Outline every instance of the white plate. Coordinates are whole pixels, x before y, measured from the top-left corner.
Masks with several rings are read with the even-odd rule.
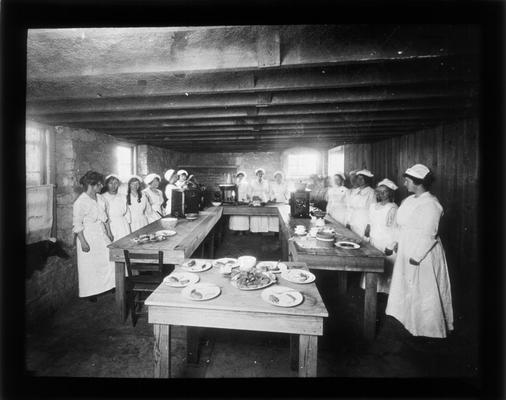
[[[296,306],[302,303],[303,299],[303,295],[299,292],[291,288],[283,286],[273,286],[262,291],[261,298],[268,303],[276,306],[283,307],[291,307]]]
[[[294,234],[298,236],[302,236],[307,234],[307,231],[301,232],[294,231]]]
[[[315,279],[315,275],[310,272],[303,269],[292,269],[281,272],[281,277],[293,283],[302,284],[307,284],[313,282]]]
[[[339,241],[335,243],[336,246],[345,249],[356,249],[360,248],[360,245],[356,243],[348,241]]]
[[[201,260],[189,260],[181,265],[181,268],[187,271],[192,272],[201,272],[209,270],[212,266],[213,265],[209,262],[205,262]],[[193,261],[196,263],[191,266],[188,266],[188,263]]]
[[[232,264],[231,267],[231,268],[235,268],[239,266],[238,261],[237,259],[233,258],[219,258],[221,259],[214,260],[212,263],[213,266],[219,268],[222,266],[220,264],[226,265],[224,264]]]
[[[212,299],[220,295],[221,291],[220,287],[214,284],[210,283],[198,283],[191,285],[187,286],[180,292],[185,298],[196,301],[203,301]],[[196,296],[195,291],[201,295],[200,299],[197,294]]]
[[[194,217],[186,217],[186,219],[191,221],[194,220],[198,219],[198,217],[196,216]]]
[[[247,290],[245,291],[262,289],[276,282],[276,277],[274,274],[266,272],[262,272],[262,276],[263,275],[269,278],[269,281],[257,287],[239,287],[237,281],[241,275],[240,273],[239,273],[235,275],[231,278],[231,283],[232,285],[240,290]]]
[[[260,268],[264,266],[267,267],[267,271],[276,274],[281,273],[282,271],[287,269],[287,267],[284,263],[275,261],[264,261],[257,263],[256,268]],[[273,269],[276,267],[277,265],[277,269]]]
[[[172,272],[171,274],[164,278],[163,282],[169,286],[174,287],[185,287],[191,284],[197,283],[200,279],[198,275],[190,272]]]
[[[155,232],[155,235],[160,236],[167,236],[167,237],[176,235],[177,232],[173,230],[160,230]]]

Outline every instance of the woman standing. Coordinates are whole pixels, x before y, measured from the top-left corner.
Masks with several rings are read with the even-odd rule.
[[[268,181],[264,180],[263,177],[265,175],[265,171],[262,167],[255,170],[256,178],[250,184],[249,189],[249,193],[251,200],[258,200],[265,203],[269,200],[269,195],[270,191]],[[269,216],[250,216],[250,231],[255,233],[258,232],[269,232]]]
[[[130,221],[131,223],[130,212],[126,203],[126,196],[118,193],[118,189],[121,183],[118,176],[110,173],[105,180],[105,185],[101,195],[104,200],[105,206],[105,210],[108,220],[108,224],[113,237],[112,240],[115,241],[129,234],[130,234]]]
[[[105,224],[107,217],[104,211],[105,207],[99,193],[103,185],[104,180],[103,175],[94,171],[88,171],[79,181],[84,191],[73,204],[73,231],[77,236],[78,240],[76,244],[78,269],[79,297],[89,297],[90,301],[96,301],[96,295],[109,290],[115,287],[115,269],[114,262],[109,261],[109,252],[107,246],[112,241]]]
[[[350,211],[348,224],[351,230],[363,238],[365,237],[365,229],[369,221],[369,209],[370,205],[376,202],[375,193],[371,186],[373,174],[368,169],[364,169],[357,172],[357,176],[356,181],[357,187],[350,195],[348,204]]]
[[[344,225],[346,224],[347,205],[347,198],[349,190],[344,185],[344,179],[345,181],[344,174],[338,173],[333,176],[333,185],[329,187],[326,196],[327,205],[326,210],[328,214],[340,223]]]
[[[143,192],[150,206],[147,214],[148,222],[151,223],[157,220],[162,218],[163,214],[162,209],[162,205],[164,201],[163,197],[163,193],[158,189],[161,179],[159,175],[153,173],[147,175],[144,180],[144,181],[147,186],[142,192]]]
[[[246,173],[243,171],[238,171],[236,175],[236,181],[238,192],[238,202],[249,202],[249,186],[246,180]],[[233,231],[238,231],[240,235],[245,233],[250,227],[249,216],[230,216],[229,223],[229,229]]]
[[[369,238],[372,245],[379,250],[384,253],[394,240],[395,226],[395,218],[398,207],[393,201],[394,193],[398,188],[396,184],[388,179],[383,179],[377,186],[376,191],[377,203],[371,204],[369,210],[369,223],[366,228],[365,232],[365,236]],[[377,287],[377,291],[381,293],[389,293],[393,267],[396,257],[394,253],[385,258],[384,273],[378,276]],[[365,290],[365,274],[362,274],[361,287]]]
[[[286,182],[284,180],[284,175],[282,171],[276,171],[274,174],[274,181],[270,185],[270,200],[274,202],[283,203],[287,203],[289,198],[289,194]],[[269,217],[269,226],[268,230],[271,232],[279,232],[279,221],[278,217]]]
[[[450,282],[444,250],[437,233],[443,209],[437,198],[429,192],[433,179],[433,175],[425,165],[417,164],[406,170],[404,184],[408,191],[413,194],[405,199],[397,211],[396,222],[398,227],[396,235],[398,240],[390,246],[397,249],[397,258],[395,262],[386,313],[400,321],[409,332],[415,336],[422,336],[444,338],[453,328],[453,314]]]
[[[186,170],[182,169],[177,172],[178,179],[175,183],[175,185],[179,188],[183,190],[186,190],[187,188],[187,183],[188,173]]]
[[[149,223],[147,216],[150,212],[149,209],[150,207],[146,197],[142,194],[141,187],[141,180],[138,176],[134,176],[129,180],[128,185],[127,197],[126,202],[128,207],[131,215],[131,224],[130,222],[131,231],[133,232],[141,228]]]
[[[167,182],[164,191],[165,196],[166,200],[165,205],[165,215],[170,215],[172,211],[172,190],[177,189],[179,190],[179,187],[175,185],[178,178],[177,174],[176,174],[174,169],[170,169],[165,172],[164,177]]]

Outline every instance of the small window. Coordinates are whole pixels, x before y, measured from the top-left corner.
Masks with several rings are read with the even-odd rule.
[[[328,151],[328,176],[332,176],[339,172],[344,174],[344,150],[343,146],[338,146]]]
[[[287,174],[289,178],[306,178],[313,174],[318,174],[319,154],[316,152],[309,152],[306,153],[289,154],[287,160]]]
[[[127,181],[135,172],[136,167],[135,164],[135,147],[126,145],[119,145],[116,149],[117,169],[117,173],[123,182]]]
[[[26,161],[26,186],[35,186],[44,185],[49,183],[49,130],[27,124],[26,129],[25,143]]]

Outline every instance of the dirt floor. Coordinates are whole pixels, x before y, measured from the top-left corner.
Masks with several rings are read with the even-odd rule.
[[[336,275],[328,271],[313,271],[317,277],[316,282],[329,313],[324,325],[324,335],[318,339],[318,377],[474,377],[478,371],[478,346],[475,333],[463,317],[457,316],[455,332],[448,339],[438,340],[412,337],[394,318],[384,316],[385,300],[380,294],[377,337],[371,344],[362,339],[362,318],[364,294],[359,287],[360,274],[349,274],[347,296],[339,296],[336,291],[337,281]],[[120,323],[113,292],[100,295],[97,304],[76,298],[61,308],[46,324],[26,332],[26,369],[35,376],[108,377],[148,378],[153,376],[153,332],[145,317],[140,318],[134,329],[129,318],[126,323]],[[200,378],[241,377],[295,377],[296,373],[289,368],[289,336],[284,334],[208,329],[200,329],[199,361],[195,364],[186,363],[185,328],[175,329],[173,341],[173,368],[176,377]],[[277,238],[258,234],[238,236],[228,232],[215,257],[254,255],[260,260],[277,260],[281,257]]]

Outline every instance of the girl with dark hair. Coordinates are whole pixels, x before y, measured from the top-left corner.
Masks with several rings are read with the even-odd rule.
[[[130,234],[130,219],[131,221],[130,211],[126,203],[126,195],[118,193],[118,190],[121,182],[117,175],[111,174],[106,177],[104,188],[102,191],[102,196],[105,202],[105,209],[108,219],[108,223],[113,237],[113,241],[117,240],[129,234]]]
[[[143,227],[149,223],[147,216],[150,212],[150,207],[146,197],[143,194],[141,190],[141,178],[134,176],[128,181],[128,187],[126,199],[126,203],[130,213],[131,219],[130,223],[131,233]]]
[[[389,248],[398,252],[394,267],[386,313],[399,320],[410,333],[417,336],[437,337],[441,338],[446,337],[448,332],[453,330],[453,313],[450,282],[444,250],[441,241],[437,235],[440,218],[444,212],[437,198],[428,191],[433,179],[431,172],[425,165],[418,164],[406,169],[404,185],[412,195],[407,197],[402,203],[397,212],[396,219],[396,238]]]
[[[142,192],[146,197],[149,203],[150,207],[149,206],[150,211],[147,214],[148,222],[150,223],[162,218],[163,214],[162,204],[164,203],[164,200],[162,191],[158,189],[161,179],[161,177],[157,174],[152,173],[147,175],[144,180],[144,182],[147,186]]]
[[[372,177],[374,176],[368,169],[364,169],[357,172],[356,184],[358,185],[356,189],[351,192],[348,203],[349,211],[349,215],[348,224],[350,229],[361,237],[365,238],[365,231],[366,227],[369,222],[369,209],[371,204],[376,203],[376,198],[374,190],[371,187]]]
[[[76,244],[77,255],[79,290],[79,297],[87,297],[92,301],[96,301],[96,295],[109,290],[115,287],[115,269],[114,262],[109,261],[109,252],[107,245],[111,243],[111,235],[107,230],[104,200],[99,193],[103,186],[104,179],[102,174],[89,170],[79,181],[84,191],[73,204],[73,231],[76,235],[78,240]]]

